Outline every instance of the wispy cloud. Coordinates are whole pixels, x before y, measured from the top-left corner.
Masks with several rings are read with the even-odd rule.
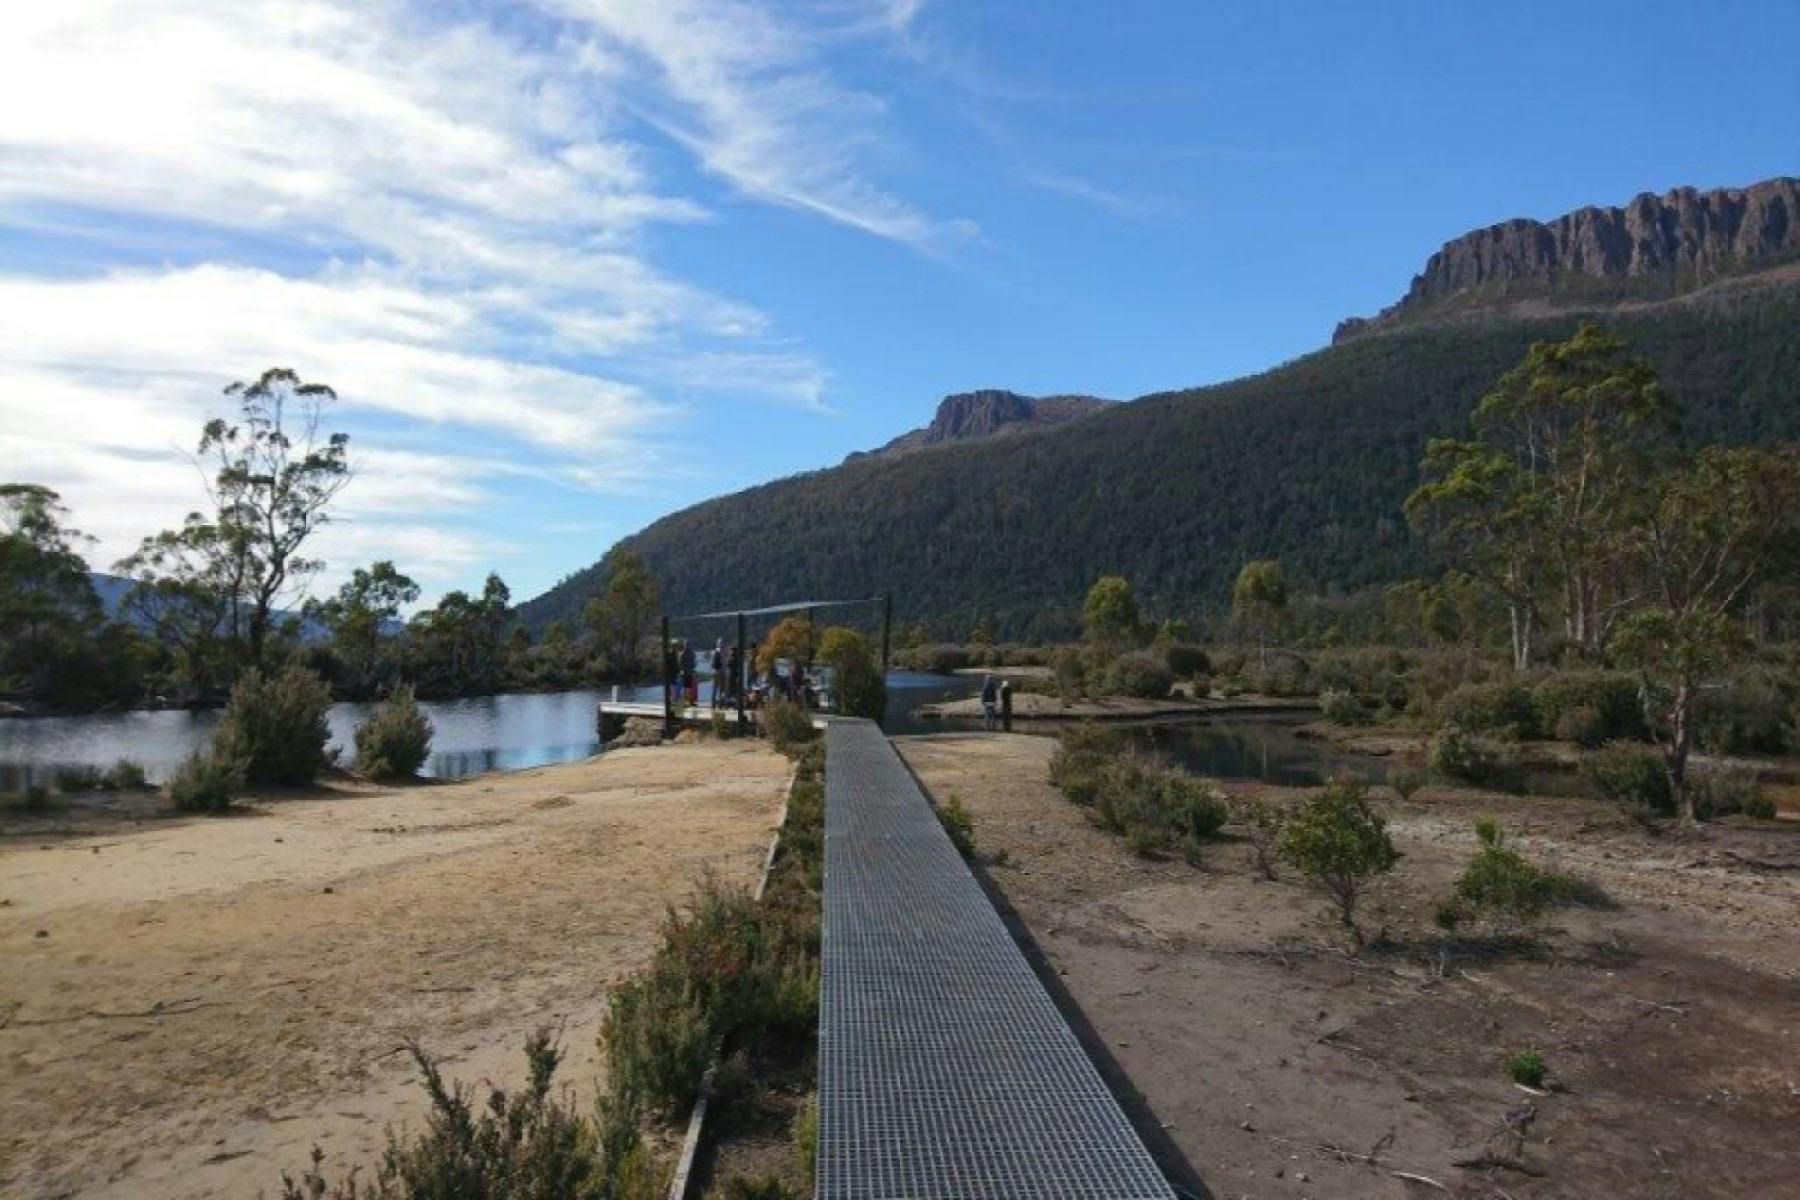
[[[650,85],[629,106],[634,113],[690,151],[703,166],[747,194],[806,211],[870,234],[925,249],[940,250],[969,236],[970,221],[931,216],[874,181],[866,162],[880,153],[878,133],[887,107],[882,96],[841,85],[820,64],[821,47],[846,37],[902,33],[916,14],[918,4],[854,4],[813,10],[838,19],[819,25],[787,19],[778,6],[714,0],[558,0],[555,7],[605,47],[602,62]]]
[[[669,431],[697,406],[727,395],[825,412],[826,368],[754,306],[668,273],[650,251],[654,229],[715,221],[708,199],[672,180],[657,129],[735,191],[909,246],[934,251],[968,236],[962,220],[936,217],[882,184],[884,99],[837,81],[827,60],[831,46],[903,33],[917,4],[846,0],[799,13],[734,2],[551,0],[509,11],[386,0],[160,0],[67,0],[0,13],[0,230],[28,231],[72,248],[52,265],[41,255],[0,264],[0,456],[6,472],[61,487],[110,560],[199,501],[198,479],[182,453],[225,382],[279,363],[340,387],[345,415],[380,434],[356,439],[360,475],[332,544],[347,553],[425,554],[446,575],[494,548],[463,524],[500,480],[528,475],[549,487],[628,491],[680,471]],[[450,434],[485,446],[479,454],[444,452]]]
[[[1122,218],[1142,220],[1162,210],[1162,204],[1154,199],[1116,190],[1074,175],[1032,170],[1021,175],[1023,181],[1035,187],[1077,200]]]

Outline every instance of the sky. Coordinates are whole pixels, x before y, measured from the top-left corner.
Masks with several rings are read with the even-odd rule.
[[[205,501],[201,476],[188,456],[207,417],[231,415],[223,387],[280,365],[337,389],[332,425],[350,434],[357,474],[319,546],[325,591],[357,565],[390,557],[434,598],[497,570],[523,600],[657,517],[709,496],[827,465],[926,422],[943,394],[982,387],[1129,397],[1252,374],[1325,345],[1336,321],[1390,304],[1442,242],[1474,227],[1684,186],[1736,186],[1800,170],[1800,4],[1089,3],[880,0],[750,3],[683,0],[64,0],[0,5],[0,478],[59,489],[100,570]]]

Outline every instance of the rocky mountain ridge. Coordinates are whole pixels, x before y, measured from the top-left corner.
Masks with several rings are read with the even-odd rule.
[[[1663,194],[1641,193],[1622,207],[1585,207],[1548,222],[1516,218],[1456,237],[1433,255],[1400,301],[1371,318],[1352,318],[1338,324],[1333,343],[1414,318],[1525,299],[1547,298],[1581,304],[1677,295],[1731,274],[1800,257],[1800,178],[1779,177],[1745,187],[1703,191],[1687,186]]]
[[[1051,428],[1088,416],[1109,406],[1114,402],[1084,395],[1060,395],[1032,397],[1002,389],[984,389],[945,396],[929,425],[900,435],[874,451],[853,453],[847,460],[905,453],[946,444],[972,441],[1004,434],[1016,434]]]

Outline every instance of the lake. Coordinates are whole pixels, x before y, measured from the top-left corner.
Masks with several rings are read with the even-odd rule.
[[[511,769],[583,759],[600,749],[595,736],[595,707],[611,697],[611,688],[552,693],[518,693],[421,703],[435,726],[432,753],[423,773],[439,778],[459,778],[497,769]],[[14,791],[34,782],[49,784],[58,768],[89,765],[104,768],[125,757],[142,765],[153,782],[163,782],[181,760],[209,737],[219,721],[219,711],[164,710],[93,714],[65,717],[0,719],[0,792]],[[942,725],[917,721],[911,713],[924,702],[967,695],[976,684],[966,679],[895,671],[889,675],[891,732],[914,732]],[[366,703],[338,703],[328,711],[332,742],[350,756],[355,730],[377,706]],[[660,688],[620,688],[622,700],[658,703]]]

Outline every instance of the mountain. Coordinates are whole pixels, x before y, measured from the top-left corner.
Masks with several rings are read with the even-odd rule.
[[[1739,189],[1677,188],[1661,196],[1643,192],[1623,207],[1584,207],[1548,223],[1517,218],[1457,237],[1432,256],[1402,299],[1373,318],[1352,318],[1338,325],[1335,342],[1412,319],[1530,301],[1588,303],[1679,295],[1731,275],[1800,258],[1800,178],[1780,177]]]
[[[1202,615],[1223,609],[1236,571],[1250,557],[1279,556],[1300,589],[1348,589],[1396,580],[1427,565],[1400,512],[1428,438],[1466,434],[1473,403],[1538,340],[1567,337],[1583,319],[1599,320],[1652,362],[1687,412],[1686,435],[1697,441],[1800,440],[1800,266],[1778,248],[1671,294],[1581,299],[1573,288],[1527,305],[1493,273],[1456,293],[1415,285],[1434,299],[1398,305],[1374,327],[1262,374],[1214,386],[1149,395],[1025,437],[998,436],[941,445],[928,453],[876,454],[702,503],[663,518],[627,540],[658,574],[669,611],[691,612],[798,597],[858,598],[892,591],[898,620],[934,623],[941,633],[962,635],[980,617],[995,618],[1004,637],[1059,636],[1073,632],[1084,591],[1099,574],[1116,571],[1132,579],[1155,613]],[[573,618],[603,580],[592,566],[520,608],[529,627]],[[1420,278],[1448,279],[1442,253]],[[1741,221],[1722,245],[1744,246]]]
[[[1053,428],[1090,415],[1109,406],[1113,402],[1085,395],[1065,395],[1031,397],[1000,389],[986,389],[946,396],[940,403],[930,425],[900,435],[874,451],[852,453],[846,461],[877,455],[893,455],[942,445],[967,442],[998,435],[1015,435]]]

